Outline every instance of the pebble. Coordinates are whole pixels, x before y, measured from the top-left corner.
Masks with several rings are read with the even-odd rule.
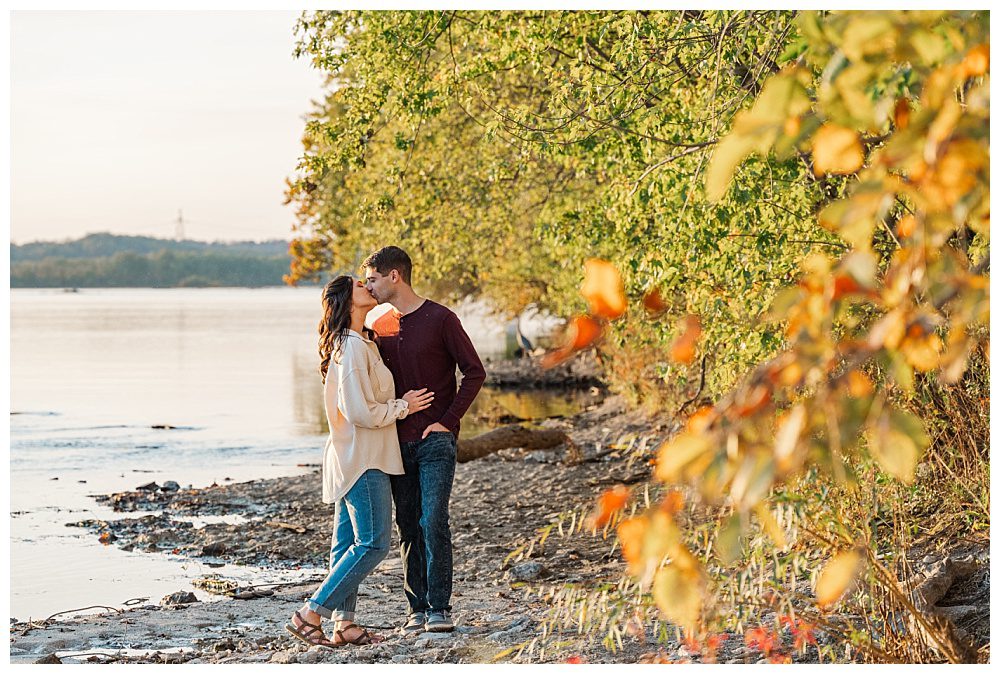
[[[160,488],[161,491],[166,492],[170,492],[179,491],[180,485],[175,481],[169,480],[164,483]]]
[[[539,579],[552,574],[541,562],[529,561],[518,564],[510,569],[508,572],[512,579],[519,581],[525,581]]]
[[[158,484],[154,482],[150,482],[136,487],[136,491],[149,491],[151,492],[159,490],[160,488]]]
[[[199,600],[192,592],[179,591],[166,596],[161,600],[160,604],[166,606],[171,606],[198,602]]]

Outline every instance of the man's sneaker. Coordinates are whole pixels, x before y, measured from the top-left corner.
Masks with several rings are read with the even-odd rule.
[[[430,610],[427,615],[425,631],[430,632],[450,632],[455,628],[448,611],[444,610],[437,611]]]
[[[404,632],[422,632],[425,630],[426,616],[424,612],[414,612],[409,614],[408,619],[403,628]]]

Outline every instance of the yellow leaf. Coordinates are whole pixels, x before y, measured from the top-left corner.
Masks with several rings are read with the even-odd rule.
[[[723,197],[737,168],[750,154],[755,146],[755,139],[751,136],[733,131],[722,140],[716,147],[706,175],[705,188],[707,198],[712,202],[717,201]],[[742,111],[738,115],[748,115],[748,111]]]
[[[775,465],[772,456],[763,451],[755,451],[744,457],[731,483],[730,493],[733,503],[742,508],[747,508],[755,505],[768,496],[774,481]]]
[[[819,574],[816,585],[816,603],[822,608],[827,607],[839,600],[852,585],[862,568],[863,558],[858,550],[850,550],[837,554],[830,560]]]
[[[885,471],[905,483],[911,483],[922,452],[929,442],[920,420],[907,412],[891,409],[875,422],[873,432],[869,434],[869,447],[874,458]]]
[[[864,154],[858,133],[848,128],[828,123],[822,126],[813,137],[813,156],[814,172],[818,177],[828,173],[837,174],[847,174],[854,173],[862,167],[864,159]]]
[[[672,564],[657,571],[653,583],[653,598],[660,610],[667,619],[688,631],[693,631],[697,625],[701,613],[703,598],[703,591],[700,575],[695,571],[682,569]]]
[[[780,421],[775,437],[774,454],[778,470],[786,471],[792,468],[795,462],[793,456],[806,421],[806,411],[804,405],[795,405]]]
[[[765,504],[761,503],[755,508],[755,512],[764,530],[779,550],[783,550],[787,548],[787,541],[785,537],[784,532]]]
[[[674,556],[680,544],[680,530],[670,515],[662,510],[656,510],[650,514],[628,519],[618,525],[617,534],[622,544],[622,554],[628,564],[629,573],[639,579],[640,583],[646,583],[667,554]]]
[[[715,550],[720,561],[725,565],[735,562],[742,554],[741,536],[743,532],[741,519],[738,514],[733,514],[723,523],[719,525],[715,543]]]
[[[934,332],[926,334],[921,333],[907,336],[900,344],[899,348],[906,358],[910,365],[920,372],[927,372],[936,368],[940,361],[942,346],[941,340]]]
[[[662,444],[658,450],[654,477],[658,480],[664,482],[673,482],[678,480],[684,467],[689,463],[710,449],[710,441],[708,436],[700,434],[686,432],[678,435]]]

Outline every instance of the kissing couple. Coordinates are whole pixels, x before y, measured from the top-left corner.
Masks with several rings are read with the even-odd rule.
[[[339,275],[324,287],[319,335],[320,371],[323,377],[325,406],[330,432],[323,455],[323,502],[334,504],[334,528],[328,574],[303,607],[295,612],[285,627],[295,637],[312,646],[336,647],[381,642],[385,637],[370,633],[354,621],[359,585],[389,553],[393,502],[409,613],[402,628],[406,631],[451,632],[452,556],[449,504],[456,463],[456,446],[461,419],[482,387],[486,371],[456,313],[431,300],[418,296],[412,288],[412,261],[404,250],[387,245],[362,262],[364,280]],[[394,307],[375,321],[371,330],[364,325],[369,311],[381,302]],[[321,627],[322,617],[332,622],[332,638]],[[462,374],[461,386],[456,383],[456,365]]]

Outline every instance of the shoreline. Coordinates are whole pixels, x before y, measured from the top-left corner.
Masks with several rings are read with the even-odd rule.
[[[458,466],[452,503],[452,521],[455,550],[455,633],[403,635],[397,632],[406,615],[397,546],[361,587],[358,621],[389,638],[382,644],[325,651],[307,648],[283,632],[284,621],[322,578],[331,532],[332,507],[320,503],[319,472],[168,492],[121,492],[98,497],[126,517],[80,523],[96,538],[107,533],[111,546],[214,563],[221,579],[236,565],[242,570],[298,569],[303,572],[315,571],[315,581],[261,587],[263,596],[164,606],[151,604],[97,615],[63,616],[47,624],[20,622],[11,624],[11,662],[66,661],[111,662],[489,662],[502,651],[531,639],[547,608],[537,596],[524,597],[525,587],[550,582],[582,582],[581,567],[587,568],[586,580],[615,577],[621,562],[607,556],[607,544],[598,537],[550,540],[544,557],[505,564],[507,555],[563,511],[588,508],[603,486],[639,478],[625,451],[607,451],[622,435],[660,432],[639,412],[628,412],[619,398],[609,398],[572,418],[546,421],[544,425],[572,430],[575,439],[587,447],[582,461],[568,465],[566,448],[530,452],[507,450]],[[591,662],[620,662],[624,653],[610,654],[600,645],[581,645]],[[241,523],[212,522],[196,529],[180,518],[222,515],[242,516]],[[633,662],[646,647],[637,642],[630,647]],[[106,653],[73,659],[69,654],[94,653],[96,648]]]
[[[679,429],[679,423],[630,409],[621,397],[609,395],[572,417],[548,419],[539,425],[571,434],[573,445],[533,451],[506,449],[457,466],[450,511],[455,555],[453,606],[456,631],[444,634],[403,634],[399,629],[407,617],[395,531],[390,554],[360,586],[357,622],[388,638],[384,643],[331,650],[308,647],[287,635],[282,626],[323,577],[331,532],[332,506],[320,503],[320,471],[192,489],[116,492],[95,497],[120,517],[76,523],[96,538],[136,554],[167,555],[211,568],[202,587],[229,594],[215,601],[161,602],[91,615],[64,615],[53,621],[13,622],[10,627],[10,662],[223,663],[489,663],[513,658],[520,648],[531,644],[550,612],[545,592],[567,586],[593,587],[603,582],[616,583],[624,569],[620,551],[599,535],[549,536],[544,544],[513,555],[538,539],[539,530],[569,512],[585,517],[601,492],[617,484],[640,485],[650,478],[647,462],[661,441]],[[654,625],[646,624],[643,631],[626,635],[616,652],[605,649],[600,634],[559,633],[560,650],[533,651],[530,662],[555,663],[574,655],[589,663],[639,663],[659,656],[673,662],[699,662],[676,638],[658,643]],[[968,601],[965,626],[988,622],[989,549],[978,546],[925,557],[913,566],[928,578],[947,566],[967,569],[954,588]],[[723,643],[717,654],[719,663],[757,663],[767,661],[737,634]],[[275,583],[267,578],[278,571],[299,572],[307,579]],[[794,656],[794,662],[817,663],[815,649]],[[174,596],[190,593],[196,578],[178,584]],[[202,528],[192,526],[196,518],[209,518]],[[985,600],[978,593],[985,581]]]

